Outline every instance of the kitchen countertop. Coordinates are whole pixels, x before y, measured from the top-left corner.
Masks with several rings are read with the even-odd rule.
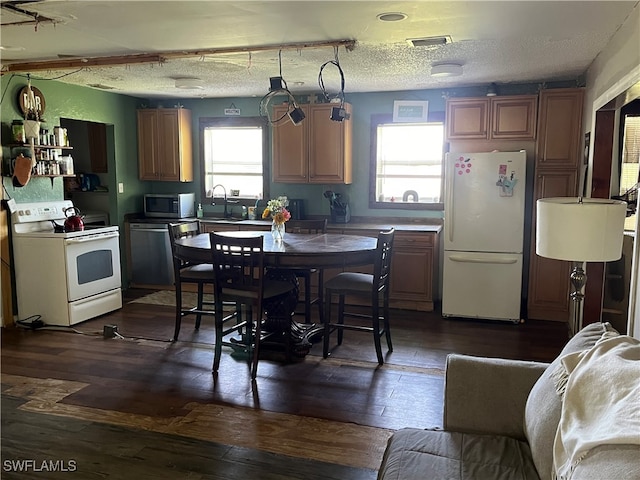
[[[411,219],[402,219],[398,222],[391,222],[387,219],[382,219],[378,222],[373,218],[369,217],[360,221],[352,221],[348,223],[328,223],[327,228],[333,230],[340,229],[345,231],[368,230],[386,230],[393,226],[398,231],[408,232],[439,233],[442,229],[442,225],[411,221]],[[253,225],[263,227],[270,222],[262,220],[223,219],[218,217],[188,218],[183,218],[179,219],[171,218],[156,218],[133,214],[128,216],[125,220],[130,223],[178,223],[198,220],[210,224],[214,223],[232,225],[236,224],[244,226],[249,226]]]
[[[327,229],[358,230],[388,230],[391,226],[395,227],[396,231],[427,232],[439,233],[442,229],[442,225],[418,223],[394,223],[356,222],[348,223],[327,223]],[[217,219],[205,217],[199,220],[205,223],[236,224],[246,226],[254,225],[259,226],[264,226],[267,221],[263,220],[233,220]]]

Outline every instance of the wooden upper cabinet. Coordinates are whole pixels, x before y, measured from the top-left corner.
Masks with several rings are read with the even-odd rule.
[[[138,111],[138,138],[139,176],[140,180],[151,180],[189,182],[193,180],[193,169],[191,123],[191,111],[184,109],[144,109]]]
[[[466,98],[451,99],[447,101],[446,122],[446,128],[447,140],[481,140],[485,139],[528,140],[534,139],[536,134],[537,95],[524,95],[522,96]]]
[[[474,99],[470,98],[463,99],[453,99],[447,101],[446,120],[446,127],[447,139],[483,139],[488,138],[489,124],[490,98],[484,98]]]
[[[337,122],[330,119],[331,110],[336,104],[311,104],[300,106],[305,114],[305,118],[300,125],[294,126],[287,118],[273,127],[273,162],[272,169],[274,182],[293,183],[348,184],[352,181],[352,119]],[[279,105],[274,107],[273,119],[280,118],[287,110],[287,105]],[[351,104],[344,104],[347,113],[351,115]]]
[[[288,105],[284,104],[275,106],[272,119],[277,120],[285,115],[284,119],[273,126],[273,152],[272,173],[273,181],[285,183],[308,183],[309,155],[309,110],[308,105],[300,105],[306,117],[297,127],[286,116]]]
[[[537,96],[531,96],[503,97],[493,97],[491,100],[491,111],[492,129],[489,136],[494,139],[534,139],[535,137],[537,102]]]
[[[541,91],[540,100],[538,129],[539,131],[536,149],[536,169],[543,168],[577,168],[582,157],[580,154],[582,137],[581,133],[582,111],[584,99],[584,89],[551,89]]]

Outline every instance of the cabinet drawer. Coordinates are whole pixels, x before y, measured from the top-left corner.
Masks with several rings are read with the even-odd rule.
[[[425,248],[433,247],[435,242],[435,234],[430,234],[420,233],[414,234],[402,232],[403,233],[396,233],[394,240],[394,246],[414,247]]]

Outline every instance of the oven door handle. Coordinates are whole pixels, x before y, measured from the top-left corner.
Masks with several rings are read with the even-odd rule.
[[[110,233],[95,234],[82,237],[67,239],[65,241],[66,244],[70,244],[83,243],[111,238],[118,237],[120,232],[108,232]]]

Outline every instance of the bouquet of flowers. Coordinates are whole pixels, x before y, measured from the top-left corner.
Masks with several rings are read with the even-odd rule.
[[[262,214],[263,219],[271,218],[275,224],[281,225],[285,222],[289,220],[291,216],[289,211],[287,209],[288,204],[288,200],[286,196],[280,196],[275,199],[272,199],[267,202],[267,206],[264,210]]]

